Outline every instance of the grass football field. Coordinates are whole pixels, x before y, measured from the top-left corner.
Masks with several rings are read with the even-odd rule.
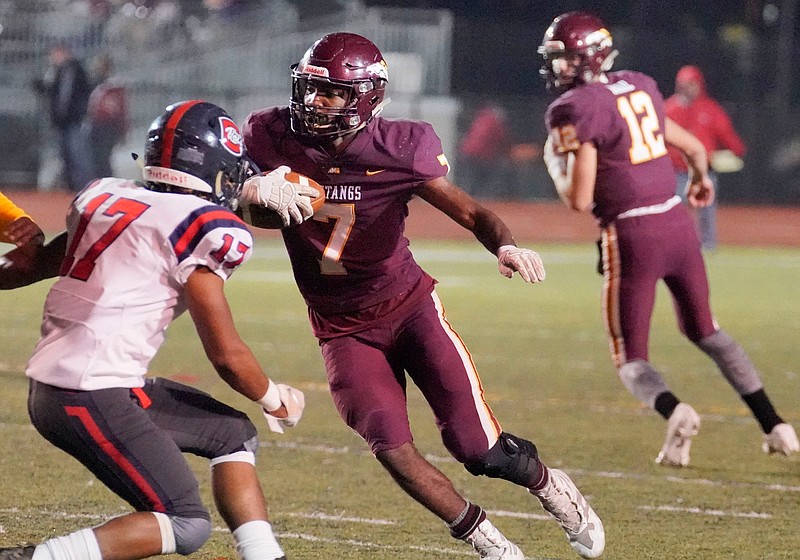
[[[606,524],[606,559],[789,560],[800,556],[800,457],[769,457],[760,452],[761,432],[745,407],[708,359],[678,334],[667,292],[660,288],[652,329],[651,358],[676,393],[699,411],[704,423],[692,449],[692,466],[682,470],[665,469],[653,463],[663,441],[665,423],[624,391],[611,364],[599,310],[600,277],[594,271],[596,255],[590,245],[539,245],[549,275],[545,284],[533,286],[499,276],[493,258],[475,243],[412,242],[412,249],[422,265],[437,278],[448,318],[467,344],[478,367],[489,401],[505,430],[535,441],[545,463],[568,471]],[[451,538],[442,523],[400,491],[373,458],[365,444],[341,422],[328,395],[321,357],[308,327],[304,305],[294,285],[283,248],[273,240],[260,240],[253,260],[235,274],[227,287],[239,328],[271,376],[304,390],[308,406],[301,424],[282,436],[270,434],[257,408],[219,381],[205,358],[188,316],[175,322],[150,372],[194,385],[249,413],[260,430],[259,472],[271,507],[272,522],[290,559],[437,560],[477,557],[468,546]],[[44,441],[32,428],[27,417],[25,364],[37,339],[42,305],[50,281],[0,295],[0,382],[2,389],[0,424],[0,547],[35,542],[100,522],[130,510],[76,462]],[[712,289],[712,304],[720,324],[744,346],[760,370],[771,398],[786,419],[800,429],[800,252],[795,249],[724,248],[707,259]],[[467,497],[487,509],[495,524],[532,559],[577,559],[559,528],[527,493],[504,481],[474,478],[446,454],[424,400],[412,385],[409,390],[409,407],[417,445]],[[190,456],[216,529],[204,547],[189,557],[195,559],[236,558],[230,536],[212,506],[207,463]]]

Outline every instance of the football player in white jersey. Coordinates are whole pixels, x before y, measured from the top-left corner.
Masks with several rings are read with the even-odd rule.
[[[193,388],[166,379],[146,377],[148,365],[162,343],[170,322],[188,309],[208,357],[219,375],[235,390],[260,406],[274,432],[298,423],[305,403],[301,391],[270,381],[237,331],[223,290],[224,282],[250,257],[254,239],[244,224],[231,210],[249,171],[238,126],[219,106],[198,100],[171,105],[150,127],[144,161],[144,183],[112,178],[97,180],[76,196],[68,213],[66,253],[59,274],[46,299],[40,339],[27,366],[30,387],[28,407],[32,423],[43,437],[78,460],[136,511],[34,546],[0,550],[0,560],[24,559],[47,560],[129,560],[170,553],[189,554],[200,548],[212,532],[209,513],[201,500],[197,481],[181,452],[189,452],[211,460],[214,503],[233,535],[237,552],[243,560],[274,560],[285,556],[273,534],[255,467],[256,429],[245,413],[234,409]]]

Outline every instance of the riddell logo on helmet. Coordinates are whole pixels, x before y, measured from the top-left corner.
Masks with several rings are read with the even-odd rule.
[[[307,64],[300,69],[300,72],[324,77],[329,77],[329,73],[327,68],[310,65]]]
[[[226,117],[219,117],[222,132],[221,137],[221,143],[224,148],[235,156],[239,156],[243,155],[243,138],[236,124],[230,119]]]
[[[173,172],[172,170],[166,168],[153,166],[146,167],[144,176],[146,180],[180,186],[185,185],[187,182],[186,174]]]

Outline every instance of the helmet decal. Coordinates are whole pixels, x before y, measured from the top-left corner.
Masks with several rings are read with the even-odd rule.
[[[587,35],[585,41],[586,45],[595,45],[599,48],[603,48],[612,46],[613,42],[610,34],[608,30],[604,28],[598,30]]]
[[[219,119],[221,130],[220,138],[221,144],[227,151],[236,156],[242,156],[244,152],[243,142],[243,138],[239,129],[235,122],[228,117],[221,116]]]
[[[313,65],[309,64],[305,64],[298,68],[298,72],[305,73],[317,76],[327,77],[329,76],[329,72],[327,68]]]
[[[388,64],[382,59],[378,62],[370,65],[366,68],[366,72],[374,74],[384,80],[388,80]]]

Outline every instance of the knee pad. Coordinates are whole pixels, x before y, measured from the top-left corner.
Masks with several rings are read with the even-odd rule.
[[[483,475],[492,478],[500,478],[525,487],[530,486],[534,481],[539,463],[537,449],[533,443],[508,433],[503,432],[496,443],[480,461],[465,465],[465,467],[470,474],[477,476]]]
[[[211,533],[211,523],[209,519],[172,516],[157,512],[153,512],[158,521],[162,539],[162,554],[177,553],[183,555],[188,555],[198,550],[207,540]]]
[[[255,466],[255,454],[258,449],[258,438],[255,436],[244,443],[239,450],[211,459],[210,464],[212,467],[218,464],[226,462],[246,462]]]

